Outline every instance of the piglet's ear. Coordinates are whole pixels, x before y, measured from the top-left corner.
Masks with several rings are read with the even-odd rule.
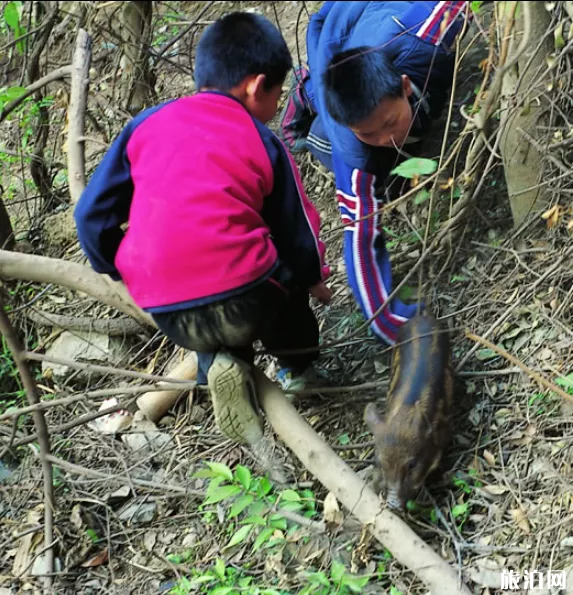
[[[375,433],[376,429],[383,423],[379,415],[375,403],[369,403],[366,407],[364,413],[364,421],[371,433]]]

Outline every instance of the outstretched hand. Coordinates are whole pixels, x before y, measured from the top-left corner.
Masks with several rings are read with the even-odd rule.
[[[319,301],[322,305],[328,305],[332,298],[332,291],[326,285],[324,281],[322,281],[312,286],[309,290],[310,295]]]

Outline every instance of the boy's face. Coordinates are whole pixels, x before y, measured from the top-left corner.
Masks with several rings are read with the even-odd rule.
[[[407,139],[413,116],[411,106],[408,99],[412,92],[410,81],[407,76],[403,74],[403,95],[398,98],[384,98],[369,117],[350,127],[359,140],[368,145],[379,147],[401,147]]]
[[[253,116],[263,123],[266,123],[273,119],[278,110],[278,105],[282,92],[282,84],[278,84],[267,91],[262,84],[261,84],[250,99],[249,110]]]

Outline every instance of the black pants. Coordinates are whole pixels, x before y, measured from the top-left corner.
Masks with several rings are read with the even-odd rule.
[[[280,366],[302,371],[318,357],[318,350],[297,354],[280,354],[286,351],[318,347],[319,337],[318,323],[310,305],[308,292],[296,289],[286,292],[270,281],[265,281],[242,294],[196,308],[152,315],[158,327],[174,343],[184,348],[196,351],[198,356],[198,384],[206,384],[206,374],[217,352],[222,350],[252,364],[254,360],[253,341],[260,340],[267,351],[277,357]]]

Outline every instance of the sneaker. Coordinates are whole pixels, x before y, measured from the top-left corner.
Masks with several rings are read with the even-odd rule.
[[[314,366],[310,366],[302,372],[289,368],[281,368],[277,373],[277,379],[283,391],[288,392],[296,392],[302,390],[315,388],[319,385],[323,385],[328,384],[328,375],[323,371],[317,371]]]
[[[262,438],[264,434],[264,426],[257,400],[255,385],[251,374],[249,365],[227,354],[218,353],[208,371],[207,378],[214,410],[215,420],[221,432],[230,439],[242,444],[253,444]]]
[[[315,115],[311,109],[310,104],[304,90],[304,83],[309,75],[308,70],[302,66],[295,69],[292,76],[292,81],[288,93],[287,101],[280,118],[280,137],[292,154],[300,153],[306,150],[306,139]]]

